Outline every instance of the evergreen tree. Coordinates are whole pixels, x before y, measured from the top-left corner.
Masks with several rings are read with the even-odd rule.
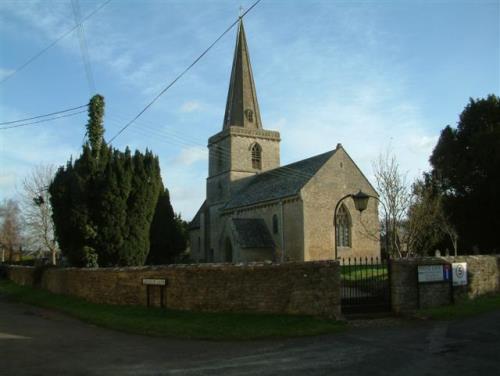
[[[500,218],[497,214],[500,210],[500,203],[496,198],[500,181],[500,98],[494,95],[489,95],[486,99],[471,100],[462,112],[456,129],[449,126],[444,128],[430,159],[433,168],[432,176],[438,184],[443,196],[443,208],[457,232],[461,249],[469,251],[476,246],[483,251],[489,252],[499,249],[500,244],[496,233],[500,225]]]
[[[162,188],[161,178],[158,158],[148,150],[143,154],[136,150],[133,157],[127,147],[124,153],[107,146],[103,139],[104,98],[96,94],[89,103],[89,120],[87,127],[89,141],[83,147],[81,156],[74,161],[70,160],[65,167],[60,167],[49,188],[56,234],[62,252],[73,265],[89,267],[97,266],[134,265],[143,265],[150,248],[149,232],[159,193]]]

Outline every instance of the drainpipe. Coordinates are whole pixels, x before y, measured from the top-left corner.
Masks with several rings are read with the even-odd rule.
[[[284,201],[280,200],[280,212],[281,220],[280,218],[281,226],[281,244],[282,248],[281,257],[281,262],[283,263],[285,260],[285,238],[284,233],[285,229],[284,222],[284,211],[283,202]]]

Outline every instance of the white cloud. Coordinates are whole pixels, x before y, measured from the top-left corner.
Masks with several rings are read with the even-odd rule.
[[[8,76],[14,72],[14,70],[10,69],[0,68],[0,80],[1,80]]]
[[[193,100],[191,100],[183,103],[180,109],[181,112],[188,113],[200,110],[202,106],[201,106],[200,102]]]
[[[174,162],[186,167],[200,161],[204,161],[208,160],[208,156],[207,149],[203,147],[199,146],[195,146],[189,147],[183,149],[177,157],[176,157]]]

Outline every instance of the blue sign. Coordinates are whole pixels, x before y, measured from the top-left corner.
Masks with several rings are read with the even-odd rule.
[[[443,264],[443,280],[446,281],[450,281],[451,279],[451,268],[449,264],[445,264],[444,266]]]

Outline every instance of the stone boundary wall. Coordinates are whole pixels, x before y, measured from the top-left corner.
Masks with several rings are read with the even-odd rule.
[[[391,260],[391,296],[392,308],[395,313],[407,313],[417,309],[449,304],[454,301],[500,292],[500,256],[467,256],[432,258],[422,258]],[[450,289],[450,284],[440,283],[417,284],[417,266],[450,263],[455,262],[467,262],[468,285],[464,286],[456,286]]]
[[[142,278],[159,278],[167,280],[164,297],[166,307],[171,309],[216,312],[242,312],[314,315],[332,317],[340,317],[340,270],[339,263],[335,261],[318,261],[312,262],[273,264],[260,263],[240,265],[224,264],[173,265],[154,267],[102,268],[93,269],[73,268],[48,268],[41,273],[34,267],[8,266],[8,279],[22,285],[37,286],[55,293],[76,296],[95,303],[130,305],[147,305],[146,286],[142,285]],[[160,288],[153,285],[151,298],[154,305],[160,305]]]

